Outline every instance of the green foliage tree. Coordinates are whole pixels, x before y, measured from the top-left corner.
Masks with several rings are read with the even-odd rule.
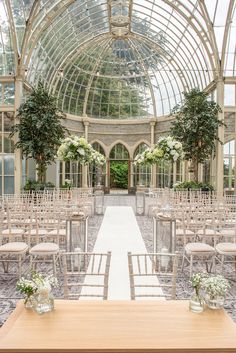
[[[171,132],[174,137],[182,143],[186,161],[187,160],[191,160],[191,164],[194,177],[194,181],[198,181],[198,167],[199,163],[203,163],[206,159],[215,154],[215,142],[217,141],[221,142],[218,137],[218,127],[224,124],[222,121],[218,119],[218,114],[221,110],[220,106],[213,101],[209,100],[206,93],[195,88],[188,92],[184,92],[184,98],[182,105],[178,105],[173,109],[172,113],[175,114],[175,121],[172,123]]]
[[[61,139],[65,137],[66,128],[62,126],[61,122],[64,117],[64,115],[57,107],[56,101],[43,86],[40,81],[37,88],[35,88],[25,102],[20,105],[17,116],[20,120],[20,122],[12,127],[11,138],[14,134],[18,134],[18,140],[14,147],[22,149],[22,153],[27,159],[32,158],[36,161],[36,165],[38,176],[38,182],[46,182],[46,173],[47,165],[51,164],[55,159],[56,153],[60,143]]]
[[[128,186],[128,162],[126,161],[111,161],[110,167],[110,171],[112,187],[125,188],[125,190]]]

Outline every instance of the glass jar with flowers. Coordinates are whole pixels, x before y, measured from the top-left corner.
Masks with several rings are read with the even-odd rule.
[[[21,277],[17,283],[17,290],[18,290],[25,295],[25,306],[28,308],[33,308],[37,312],[41,314],[49,311],[53,310],[54,306],[54,299],[51,291],[53,287],[57,286],[57,279],[51,275],[45,276],[41,274],[34,271],[28,278]]]
[[[222,276],[220,275],[216,275],[218,276],[210,276],[206,278],[204,278],[202,282],[202,286],[205,292],[205,301],[208,307],[212,309],[218,309],[222,308],[224,304],[225,296],[230,287],[229,281]]]
[[[24,295],[24,303],[26,308],[33,308],[35,301],[34,295],[37,291],[37,287],[35,283],[32,280],[21,277],[18,281],[16,285],[16,289],[21,293]]]
[[[189,304],[189,310],[195,313],[199,313],[203,311],[204,309],[204,300],[200,292],[202,283],[202,281],[205,275],[201,273],[196,273],[191,277],[190,281],[194,290],[194,292],[190,299]]]

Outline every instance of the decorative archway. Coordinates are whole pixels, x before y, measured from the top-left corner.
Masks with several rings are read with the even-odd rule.
[[[122,143],[118,143],[113,146],[113,147],[110,152],[109,157],[109,166],[108,170],[109,170],[108,180],[109,189],[113,188],[118,189],[129,189],[130,183],[130,156],[128,151],[126,147]]]

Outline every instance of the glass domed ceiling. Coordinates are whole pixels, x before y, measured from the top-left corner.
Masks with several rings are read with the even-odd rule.
[[[59,99],[62,103],[63,110],[82,115],[87,114],[88,116],[97,117],[124,118],[153,116],[155,113],[155,89],[151,81],[154,76],[154,72],[163,62],[162,58],[158,50],[153,50],[152,46],[148,41],[137,39],[131,36],[128,38],[114,38],[110,36],[105,36],[97,40],[91,41],[88,47],[75,57],[73,63],[65,67],[63,71],[63,79],[58,81],[56,92]]]
[[[1,31],[0,44],[0,59],[3,64],[3,73],[12,72],[25,72],[26,80],[32,85],[36,85],[40,77],[58,98],[62,109],[73,114],[91,116],[101,118],[137,118],[168,115],[172,107],[181,101],[183,91],[196,87],[203,89],[215,82],[221,76],[235,76],[236,60],[235,41],[236,29],[235,0],[55,0],[0,0]],[[7,64],[6,57],[11,57],[10,64]]]

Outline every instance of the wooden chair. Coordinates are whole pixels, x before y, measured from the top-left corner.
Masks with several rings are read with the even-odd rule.
[[[223,272],[223,268],[226,263],[232,263],[234,264],[234,268],[236,271],[236,228],[230,229],[231,228],[226,228],[219,231],[222,236],[222,240],[216,244],[215,248],[218,255],[218,257],[217,258],[221,265],[221,272]]]
[[[205,262],[206,266],[206,270],[208,271],[215,267],[215,253],[216,255],[215,246],[216,240],[219,235],[215,228],[213,229],[208,229],[204,227],[197,229],[195,224],[193,230],[194,230],[193,234],[188,233],[184,234],[184,243],[183,252],[182,267],[182,271],[183,271],[185,260],[189,264],[189,268],[190,278],[192,275],[194,259],[198,262],[201,261]],[[208,268],[208,264],[211,266]]]
[[[76,251],[78,252],[71,252],[61,253],[62,263],[63,268],[64,286],[64,295],[65,299],[96,298],[106,300],[108,297],[108,282],[110,265],[111,257],[111,252],[103,253],[88,253],[82,252]]]
[[[144,299],[157,298],[164,298],[175,299],[176,295],[176,281],[178,261],[178,254],[164,253],[133,254],[129,251],[128,256],[129,274],[130,282],[131,300],[134,300],[138,298]]]
[[[33,237],[36,241],[36,244],[29,250],[30,260],[30,268],[36,268],[37,263],[51,262],[53,266],[53,273],[56,278],[56,265],[59,260],[59,252],[60,254],[59,241],[60,241],[59,232],[54,235],[49,233],[45,226],[49,227],[49,224],[46,219],[42,224],[43,228],[40,227],[40,220],[37,220],[36,224],[36,228],[28,231],[28,236],[31,240],[29,241],[31,244]],[[59,220],[54,223],[55,228],[59,227],[58,226]]]

